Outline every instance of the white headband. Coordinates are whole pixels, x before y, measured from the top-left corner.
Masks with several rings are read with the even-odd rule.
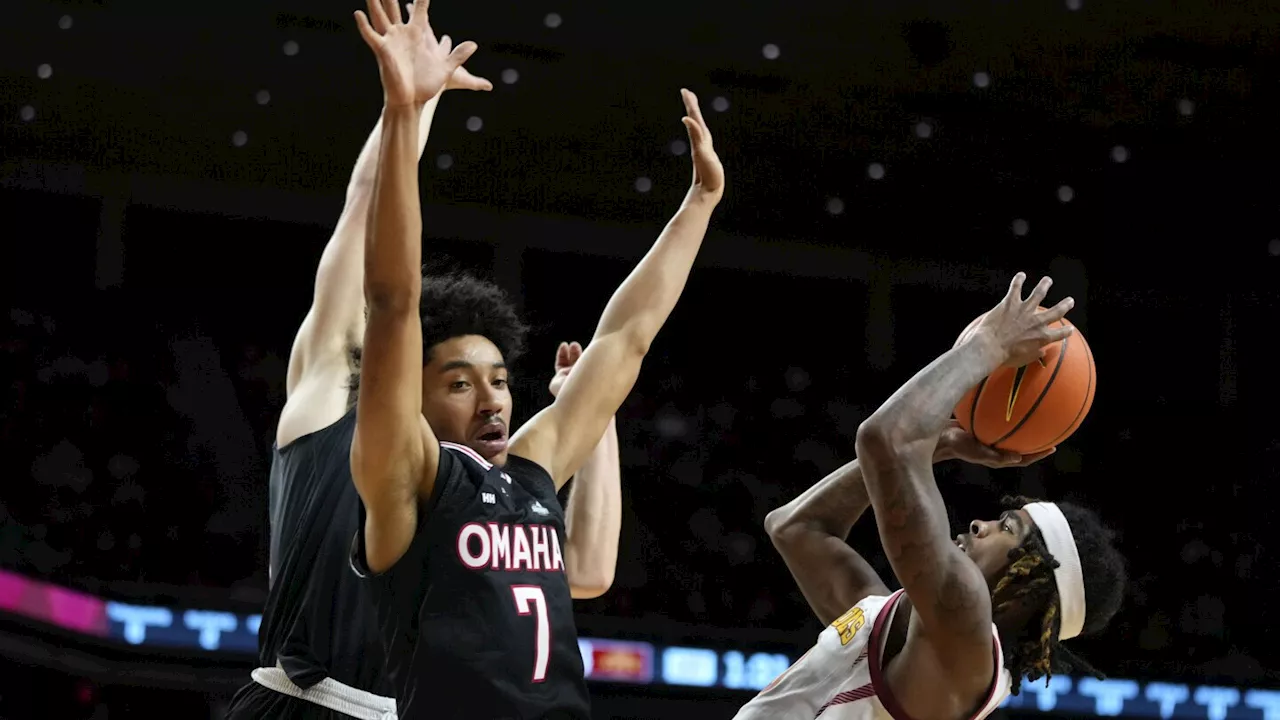
[[[1082,567],[1074,538],[1067,520],[1056,504],[1044,502],[1026,504],[1022,509],[1028,513],[1039,529],[1049,552],[1060,565],[1054,572],[1061,608],[1061,621],[1058,640],[1064,641],[1078,636],[1083,628],[1086,609]]]

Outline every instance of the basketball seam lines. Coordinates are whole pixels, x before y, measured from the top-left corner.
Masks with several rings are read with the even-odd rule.
[[[986,384],[988,378],[982,378],[984,379],[980,382],[974,395],[973,402],[970,409],[970,425],[971,431],[975,438],[981,443],[981,441],[977,434],[976,415],[976,411]]]
[[[1077,428],[1082,419],[1083,413],[1093,391],[1093,386],[1096,375],[1096,367],[1091,352],[1086,354],[1089,361],[1089,383],[1086,389],[1085,397],[1072,424],[1057,437],[1053,440],[1053,446],[1075,428]]]
[[[1070,336],[1063,339],[1058,358],[1050,378],[1029,410],[1011,430],[991,444],[993,446],[1006,440],[1021,429],[1034,413],[1051,387],[1063,364],[1070,346]]]

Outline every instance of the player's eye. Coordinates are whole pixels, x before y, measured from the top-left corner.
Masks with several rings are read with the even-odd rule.
[[[498,378],[493,380],[493,386],[498,388],[502,388],[508,386],[508,380],[505,378]]]
[[[451,383],[450,388],[452,390],[464,390],[470,386],[468,382],[459,380]]]

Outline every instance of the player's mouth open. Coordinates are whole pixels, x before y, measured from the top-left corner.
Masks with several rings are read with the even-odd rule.
[[[476,448],[484,457],[488,458],[506,451],[508,438],[506,428],[498,424],[491,424],[483,427],[475,438]]]

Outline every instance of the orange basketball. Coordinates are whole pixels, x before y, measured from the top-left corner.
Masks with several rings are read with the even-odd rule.
[[[1065,339],[1046,346],[1042,360],[1018,369],[1001,367],[968,392],[955,408],[955,417],[965,430],[973,433],[980,442],[998,449],[1026,455],[1046,450],[1063,442],[1077,430],[1090,409],[1096,388],[1096,368],[1090,348],[1078,327],[1074,333]],[[957,345],[966,338],[983,316],[979,316],[957,338]],[[1053,326],[1072,325],[1064,318]]]

